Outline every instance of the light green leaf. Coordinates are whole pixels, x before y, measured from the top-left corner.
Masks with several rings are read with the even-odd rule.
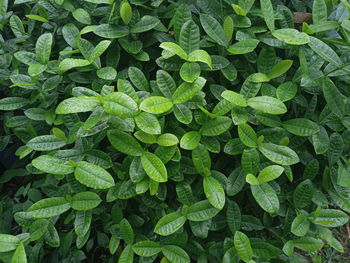
[[[188,61],[193,62],[202,62],[208,65],[211,70],[212,68],[212,61],[210,55],[204,50],[194,50],[196,51],[192,51],[188,56]]]
[[[301,237],[306,235],[309,230],[310,224],[310,222],[305,214],[301,214],[297,216],[296,216],[293,221],[291,225],[291,232],[295,235]]]
[[[279,85],[276,91],[277,98],[283,102],[288,101],[294,98],[295,97],[297,93],[297,89],[298,89],[296,84],[290,81],[286,82],[285,82]]]
[[[12,257],[11,262],[12,263],[27,263],[27,259],[25,249],[23,243],[24,242],[20,242],[17,247]]]
[[[172,101],[168,98],[167,98],[160,96],[151,96],[142,101],[140,105],[140,109],[143,111],[154,114],[161,114],[166,112],[172,109],[173,105]]]
[[[76,163],[76,167],[74,173],[76,179],[81,183],[91,188],[96,189],[106,189],[110,188],[115,185],[113,177],[106,170],[99,166],[94,164],[89,163],[85,161],[80,161]]]
[[[239,137],[243,144],[249,147],[253,147],[253,148],[257,147],[257,136],[254,130],[248,124],[244,123],[238,125],[238,133]]]
[[[299,162],[299,158],[298,156],[293,150],[286,146],[278,145],[270,143],[263,143],[258,146],[258,148],[264,155],[267,158],[273,162],[277,164],[284,165],[291,165],[295,164]]]
[[[199,64],[197,63],[185,62],[181,67],[180,71],[180,75],[183,80],[187,82],[192,83],[200,76],[201,72],[201,68]]]
[[[195,167],[198,173],[203,174],[205,175],[210,174],[211,166],[211,159],[208,151],[204,145],[199,144],[192,152],[192,160]]]
[[[79,22],[83,24],[91,24],[91,19],[90,15],[85,9],[81,8],[76,8],[72,13],[73,17]]]
[[[118,260],[118,263],[132,263],[134,258],[134,253],[132,249],[132,245],[131,244],[127,244],[129,245],[125,246]]]
[[[172,97],[172,100],[174,104],[181,104],[191,99],[201,91],[204,86],[206,82],[206,79],[200,77],[193,83],[183,82],[175,91]]]
[[[125,24],[129,24],[132,18],[132,8],[130,4],[126,1],[124,2],[122,2],[120,6],[120,15],[124,23]]]
[[[279,29],[272,32],[272,35],[278,39],[279,40],[291,45],[302,45],[306,44],[310,42],[310,38],[306,33],[298,31],[298,30],[290,28],[286,28],[284,29]],[[260,0],[262,1],[264,0]]]
[[[279,200],[275,191],[268,183],[263,182],[258,185],[251,185],[251,188],[252,194],[254,198],[262,209],[271,214],[274,214],[278,212],[279,208]]]
[[[327,14],[327,6],[325,0],[314,0],[313,2],[312,11],[312,15],[313,23],[316,24],[327,20],[328,15]]]
[[[154,232],[162,236],[167,236],[172,234],[179,230],[185,223],[186,221],[186,217],[181,214],[181,212],[173,212],[162,217],[157,223],[155,227]]]
[[[250,242],[247,236],[243,233],[239,231],[236,231],[234,237],[234,246],[238,255],[242,261],[243,261],[247,263],[251,261],[253,256],[253,250],[252,250]]]
[[[150,257],[155,255],[161,252],[161,248],[160,244],[156,243],[157,242],[146,240],[148,241],[141,241],[133,245],[133,249],[134,253],[142,257]]]
[[[205,136],[217,136],[223,133],[228,130],[231,126],[232,124],[232,120],[229,118],[225,116],[221,116],[211,119],[205,123],[204,124],[201,128],[200,131],[201,134]]]
[[[271,4],[271,0],[260,0],[260,4],[263,17],[267,26],[270,31],[274,31],[275,29],[275,22],[274,24],[275,17],[272,2]]]
[[[129,134],[118,130],[109,130],[107,133],[108,138],[113,147],[119,151],[128,155],[133,156],[141,156],[144,150],[137,140]]]
[[[282,75],[287,72],[290,68],[292,66],[293,62],[292,60],[283,60],[281,61],[272,67],[272,69],[268,72],[267,76],[271,79],[276,78]]]
[[[16,236],[11,235],[7,234],[0,234],[0,252],[6,252],[15,250],[20,241],[20,239]]]
[[[93,31],[94,33],[99,36],[105,38],[109,38],[113,39],[117,38],[121,38],[129,34],[129,29],[125,26],[116,25],[104,24],[99,24]]]
[[[35,168],[50,174],[63,175],[69,174],[74,172],[74,167],[70,165],[64,160],[52,156],[46,155],[42,155],[32,160],[32,164]]]
[[[36,151],[48,151],[55,150],[61,148],[66,145],[65,141],[63,141],[57,138],[56,136],[52,135],[41,135],[43,136],[38,136],[33,138],[27,142],[27,146],[32,149]]]
[[[185,60],[189,59],[187,54],[182,48],[182,47],[175,43],[171,42],[163,42],[162,44],[161,42],[160,48],[161,48],[170,52],[175,55],[176,55]]]
[[[62,197],[51,197],[53,198],[49,198],[43,199],[35,203],[28,208],[28,212],[26,212],[27,215],[31,217],[38,218],[47,218],[60,215],[70,209],[71,207],[70,203],[67,201]]]
[[[142,166],[148,176],[153,180],[160,183],[162,182],[166,182],[168,180],[167,175],[167,171],[161,159],[154,154],[149,152],[144,152],[141,157],[141,160]]]
[[[110,45],[111,43],[112,42],[108,40],[104,40],[100,42],[99,42],[93,50],[89,57],[89,61],[92,63],[93,62],[103,54],[107,49]]]
[[[177,137],[173,134],[170,133],[166,133],[161,135],[157,138],[157,143],[162,146],[166,146],[165,147],[177,145],[179,141]]]
[[[72,198],[71,203],[71,207],[76,210],[81,211],[90,210],[97,207],[101,202],[102,201],[101,199],[96,193],[92,192],[84,191],[86,192],[82,192],[75,194]]]
[[[30,102],[28,99],[20,97],[5,97],[7,98],[0,99],[0,110],[6,111],[10,111],[14,110],[19,109],[29,104]]]
[[[230,17],[232,16],[227,16],[224,21],[223,26],[225,38],[226,38],[227,42],[229,42],[231,41],[234,29],[234,22],[232,18]]]
[[[303,237],[292,241],[293,245],[298,248],[302,250],[311,252],[314,251],[320,250],[323,246],[324,244],[322,240],[311,237]]]
[[[186,216],[188,220],[196,222],[199,222],[208,220],[212,218],[220,212],[220,210],[212,206],[208,200],[204,200],[193,204],[189,208]]]
[[[256,83],[269,82],[271,80],[266,74],[262,73],[255,73],[251,75],[251,78],[252,82]]]
[[[283,114],[287,112],[287,109],[284,103],[277,99],[269,96],[260,96],[252,98],[251,98],[247,100],[247,103],[250,107],[263,112],[265,113],[274,114]]]
[[[328,62],[339,67],[343,64],[341,60],[337,54],[332,48],[322,41],[314,37],[311,36],[309,37],[310,41],[308,44],[309,46],[315,53]]]
[[[256,39],[244,39],[230,46],[228,46],[230,47],[226,50],[230,53],[235,55],[244,54],[252,52],[256,48],[260,41]]]
[[[45,23],[46,23],[50,22],[45,18],[41,16],[33,14],[29,14],[24,16],[26,17],[33,20]]]
[[[247,105],[246,99],[240,94],[230,90],[224,90],[226,91],[222,92],[221,97],[222,97],[233,104],[242,107],[246,107]]]
[[[179,43],[180,45],[187,54],[189,54],[194,51],[199,49],[200,45],[200,34],[199,29],[196,23],[191,20],[190,20],[183,24],[181,28],[179,39]]]
[[[130,27],[130,32],[133,33],[140,33],[148,31],[154,28],[160,24],[160,20],[157,18],[153,16],[145,15],[135,24]]]
[[[79,96],[80,97],[75,97],[69,98],[63,101],[57,106],[56,110],[56,114],[64,114],[75,113],[92,111],[98,106],[101,104],[97,97]]]
[[[316,211],[315,214],[315,218],[312,219],[312,223],[326,227],[339,227],[344,225],[349,221],[349,217],[347,214],[340,210],[334,209],[321,209],[320,211]]]
[[[144,91],[148,91],[149,89],[149,83],[146,77],[142,71],[139,68],[135,67],[129,67],[128,71],[128,75],[131,81],[138,90]]]
[[[60,62],[58,69],[61,71],[65,71],[69,70],[73,68],[86,66],[90,64],[90,63],[88,60],[82,59],[68,58],[66,58]]]
[[[117,76],[117,72],[114,68],[110,67],[105,67],[98,69],[96,72],[97,76],[102,79],[107,80],[115,80],[116,76]]]
[[[259,173],[258,178],[258,180],[261,182],[268,182],[273,180],[279,177],[284,171],[284,167],[277,165],[271,165],[266,167]]]
[[[172,95],[176,89],[176,84],[174,80],[169,73],[163,70],[158,70],[156,74],[156,79],[158,88],[165,97],[170,98],[172,97]]]
[[[185,133],[182,137],[180,141],[180,147],[187,150],[191,150],[195,149],[198,145],[201,139],[201,134],[197,131],[192,131]]]
[[[161,133],[161,127],[157,117],[149,113],[145,112],[140,112],[134,119],[136,124],[139,129],[149,134],[156,135]]]
[[[224,208],[225,202],[225,193],[223,188],[220,182],[213,177],[211,176],[206,176],[203,178],[203,182],[204,192],[207,198],[211,205],[220,210]]]
[[[127,219],[123,218],[119,224],[119,229],[121,237],[125,242],[127,244],[131,244],[134,242],[134,238],[135,236],[134,231],[131,225]]]
[[[114,115],[123,118],[130,118],[136,116],[138,112],[138,106],[137,104],[132,98],[125,94],[121,92],[112,92],[103,98],[103,107],[106,112],[112,115]]]
[[[181,248],[177,246],[173,245],[166,245],[161,248],[164,255],[169,261],[169,262],[176,263],[189,263],[190,261],[190,259],[187,253]]]
[[[44,33],[46,34],[41,35],[37,40],[35,48],[36,50],[36,58],[39,62],[43,64],[47,64],[50,58],[52,43],[52,34],[48,33]]]
[[[300,136],[310,136],[318,133],[320,130],[319,126],[315,123],[310,120],[302,118],[299,118],[295,119],[291,119],[286,121],[282,123],[283,128],[284,128],[289,132],[295,135]]]
[[[204,30],[208,35],[210,37],[221,46],[227,46],[227,42],[223,28],[217,20],[211,16],[206,14],[201,14],[200,17],[200,21],[202,26]]]

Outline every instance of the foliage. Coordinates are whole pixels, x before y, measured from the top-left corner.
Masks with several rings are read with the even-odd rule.
[[[15,153],[18,159],[0,178],[1,191],[0,258],[3,262],[171,262],[175,263],[198,262],[222,263],[247,262],[321,262],[324,247],[343,252],[343,245],[333,234],[332,229],[347,224],[350,211],[350,57],[350,6],[347,1],[305,0],[292,1],[280,0],[191,0],[187,1],[145,0],[54,0],[40,1],[18,0],[0,0],[0,110],[1,114],[0,149]],[[298,24],[293,22],[293,12],[312,13],[313,22]]]

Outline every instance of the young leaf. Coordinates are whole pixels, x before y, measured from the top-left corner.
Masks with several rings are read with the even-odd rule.
[[[232,54],[236,55],[249,53],[253,51],[256,48],[260,41],[256,39],[244,39],[228,47],[227,51]]]
[[[192,131],[185,133],[182,137],[180,141],[180,147],[187,150],[194,150],[198,145],[201,139],[201,135],[199,132],[195,131]]]
[[[112,115],[114,115],[123,118],[130,118],[135,116],[138,112],[138,106],[134,100],[132,98],[125,94],[121,92],[112,92],[103,98],[103,107],[106,112]]]
[[[277,99],[269,96],[259,96],[257,97],[251,98],[247,100],[247,102],[248,106],[265,113],[272,114],[283,114],[287,112],[287,109],[284,103]]]
[[[298,30],[289,28],[284,28],[286,29],[279,29],[272,32],[272,35],[278,39],[279,40],[291,45],[302,45],[306,44],[310,42],[310,38],[307,34],[303,32],[299,32]],[[262,1],[264,0],[260,0]]]
[[[27,263],[27,258],[25,250],[23,243],[24,242],[20,242],[17,247],[12,257],[11,262],[12,263]]]
[[[42,155],[32,160],[32,162],[33,166],[37,169],[38,169],[47,173],[59,175],[64,175],[69,174],[74,172],[74,167],[70,165],[64,160],[52,156],[46,155]]]
[[[161,114],[166,112],[172,109],[173,105],[172,101],[169,99],[164,97],[158,96],[151,96],[141,102],[140,107],[141,110],[149,113],[156,114]]]
[[[161,133],[161,127],[157,118],[157,117],[149,113],[145,112],[142,112],[138,114],[134,119],[137,126],[140,130],[149,134],[155,135]]]
[[[183,59],[186,60],[188,59],[188,55],[178,44],[171,42],[163,42],[159,47],[170,52],[171,53],[178,56]]]
[[[248,124],[244,123],[245,124],[239,124],[238,127],[238,133],[239,137],[243,144],[249,147],[257,147],[257,137],[255,132]]]
[[[293,221],[291,225],[291,232],[295,235],[301,237],[306,235],[309,230],[310,226],[310,222],[307,217],[306,215],[301,214],[297,216],[296,216]]]
[[[201,70],[201,69],[198,63],[185,62],[181,67],[180,71],[180,75],[183,80],[187,82],[192,83],[200,76]]]
[[[132,18],[132,8],[130,4],[126,1],[125,1],[121,3],[120,8],[120,15],[122,19],[125,24],[129,24]]]
[[[270,0],[260,0],[260,3],[262,14],[264,18],[266,24],[269,30],[273,32],[275,29],[275,22],[274,24],[275,17],[273,8],[272,4]]]
[[[166,182],[167,180],[167,171],[162,161],[155,154],[148,152],[144,152],[141,157],[141,160],[142,166],[148,176],[153,180],[160,183],[162,182]]]
[[[234,237],[234,246],[237,252],[237,253],[242,261],[247,262],[247,263],[251,261],[253,256],[253,250],[252,250],[250,242],[247,236],[243,233],[239,231],[236,231]]]
[[[112,176],[106,170],[102,168],[97,165],[92,164],[85,161],[80,161],[76,163],[76,167],[74,173],[76,179],[81,183],[91,188],[96,189],[106,189],[111,188],[115,184]]]
[[[90,210],[98,206],[101,202],[102,201],[100,197],[95,193],[86,191],[87,192],[82,192],[75,194],[72,198],[71,203],[71,207],[76,210],[81,211]]]
[[[251,185],[251,188],[252,194],[254,198],[262,209],[271,214],[274,214],[278,212],[279,208],[279,200],[275,191],[268,183],[263,182],[258,185]]]
[[[283,60],[281,61],[272,67],[272,69],[268,72],[267,76],[271,79],[276,78],[282,75],[287,72],[290,68],[292,66],[293,62],[292,60]]]
[[[205,176],[203,179],[203,185],[205,194],[207,198],[211,205],[220,210],[224,207],[225,203],[225,193],[223,188],[221,184],[216,179],[211,176]]]
[[[189,100],[199,93],[202,89],[206,83],[206,79],[200,77],[192,83],[184,82],[176,89],[172,97],[172,102],[175,104],[180,104],[185,102]]]
[[[35,203],[28,208],[28,212],[26,212],[27,215],[34,218],[47,218],[57,216],[65,212],[71,208],[71,204],[62,197],[51,197],[53,198],[49,198],[43,199]]]
[[[258,180],[261,182],[268,182],[273,180],[279,177],[284,171],[284,167],[277,165],[272,165],[266,167],[260,172],[258,176]]]

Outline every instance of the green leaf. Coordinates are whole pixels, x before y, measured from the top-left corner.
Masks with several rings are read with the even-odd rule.
[[[179,230],[185,223],[186,221],[186,217],[181,214],[181,212],[173,212],[162,217],[157,223],[155,227],[154,232],[162,236],[167,236],[172,234]]]
[[[256,83],[268,82],[272,79],[270,78],[265,74],[263,73],[255,73],[251,75],[251,80]]]
[[[66,71],[77,67],[81,67],[89,65],[90,63],[88,60],[82,59],[66,58],[60,62],[59,67],[58,66],[59,71]]]
[[[17,247],[12,257],[11,262],[12,263],[27,263],[27,259],[25,249],[23,243],[24,242],[20,242]]]
[[[200,34],[199,29],[195,22],[191,20],[190,20],[183,24],[181,28],[179,39],[179,43],[180,45],[187,54],[189,54],[193,51],[198,50],[200,46]]]
[[[347,214],[340,210],[332,209],[321,209],[320,211],[316,211],[315,214],[315,218],[312,219],[312,223],[322,226],[327,227],[339,227],[345,225],[349,220],[349,218]]]
[[[160,96],[151,96],[142,101],[140,105],[140,109],[143,111],[154,114],[161,114],[166,112],[172,109],[173,105],[172,101],[170,99]]]
[[[324,244],[322,240],[311,237],[303,237],[296,240],[293,240],[293,245],[298,248],[302,250],[311,252],[314,251],[320,250],[323,246]]]
[[[146,77],[142,71],[136,67],[129,67],[128,71],[128,75],[131,81],[138,90],[147,91],[149,90],[149,82],[148,82]]]
[[[312,136],[312,140],[313,146],[315,150],[316,154],[323,154],[327,152],[329,148],[330,142],[326,129],[322,126],[320,126],[320,132]]]
[[[7,98],[0,99],[0,110],[6,111],[10,111],[14,110],[19,109],[29,104],[30,102],[28,99],[20,97],[5,97]]]
[[[244,123],[238,125],[238,133],[239,137],[243,144],[249,147],[257,147],[257,136],[254,130],[248,124]]]
[[[147,240],[148,241],[141,241],[137,243],[134,244],[132,248],[133,248],[134,253],[142,257],[150,257],[155,255],[161,252],[161,246],[157,243],[156,242]]]
[[[45,18],[41,16],[32,14],[29,14],[24,16],[26,17],[33,20],[38,21],[45,23],[46,23],[50,22]]]
[[[239,5],[233,4],[231,4],[232,9],[233,8],[237,15],[242,16],[246,16],[247,14],[245,10]]]
[[[113,147],[119,151],[128,155],[133,156],[141,156],[143,152],[144,151],[142,147],[136,139],[127,133],[121,131],[115,130],[109,130],[107,133],[108,138]]]
[[[100,42],[96,45],[96,46],[92,51],[90,55],[89,54],[89,59],[88,59],[90,63],[94,62],[97,59],[105,52],[110,45],[111,43],[112,42],[108,40],[104,40]]]
[[[127,244],[129,245],[125,246],[118,260],[118,263],[132,263],[134,258],[134,253],[132,249],[132,245],[131,244]]]
[[[231,127],[232,121],[230,118],[224,116],[221,116],[214,118],[204,123],[200,130],[200,133],[205,136],[217,136],[225,132]]]
[[[130,32],[133,33],[140,33],[148,31],[154,28],[159,25],[160,21],[158,18],[152,16],[146,15],[145,15],[135,24],[130,27]]]
[[[166,133],[161,135],[157,138],[157,143],[162,146],[167,146],[165,147],[177,145],[179,141],[176,135],[170,133]]]
[[[80,237],[84,237],[88,232],[89,231],[92,219],[92,210],[86,210],[84,211],[77,211],[76,214],[74,224],[75,233]]]
[[[124,23],[125,24],[129,24],[132,18],[132,8],[130,4],[126,1],[124,2],[122,2],[120,6],[120,15]]]
[[[310,38],[306,33],[298,31],[298,30],[290,28],[287,28],[283,29],[279,29],[272,32],[272,35],[279,40],[291,45],[302,45],[306,44],[310,42]]]
[[[156,135],[161,133],[161,127],[157,117],[149,113],[145,112],[140,112],[134,119],[136,124],[139,129],[149,134]]]
[[[48,33],[44,34],[42,34],[37,40],[35,48],[36,52],[36,58],[39,62],[43,64],[47,64],[50,58],[52,43],[52,34]]]
[[[81,211],[90,210],[97,207],[101,202],[102,201],[100,197],[95,193],[86,191],[87,192],[82,192],[75,194],[72,198],[71,203],[71,207],[76,210]]]
[[[49,198],[43,199],[35,203],[28,208],[28,212],[26,212],[27,215],[34,218],[47,218],[57,216],[69,210],[71,207],[70,203],[67,201],[62,197],[51,197],[53,198]]]
[[[335,51],[325,43],[322,41],[314,37],[310,36],[310,41],[308,44],[311,49],[319,56],[328,62],[339,67],[343,64],[341,60]]]
[[[283,114],[287,112],[287,109],[284,103],[277,99],[272,97],[266,96],[259,96],[257,97],[251,98],[247,100],[247,103],[250,107],[268,114]]]
[[[41,135],[43,136],[38,136],[33,138],[27,142],[27,146],[32,149],[36,151],[48,151],[55,150],[61,148],[67,144],[53,135]]]
[[[295,164],[299,162],[299,158],[298,156],[293,150],[288,147],[271,143],[263,143],[258,146],[258,149],[262,152],[264,156],[273,162],[280,165],[291,165]]]
[[[210,156],[208,151],[204,145],[199,144],[192,152],[192,160],[195,167],[198,173],[203,174],[205,175],[210,173],[211,167],[211,161]]]
[[[236,202],[232,201],[228,201],[227,213],[226,216],[227,224],[230,230],[233,234],[241,228],[241,225],[242,221],[240,208]]]
[[[18,244],[20,243],[20,239],[16,236],[11,235],[7,234],[0,234],[0,252],[5,252],[12,251],[16,249]]]
[[[187,150],[191,150],[195,149],[198,145],[201,139],[201,135],[199,132],[195,131],[191,131],[186,133],[182,136],[182,137],[180,141],[180,147]]]
[[[251,185],[251,188],[252,194],[254,198],[262,209],[271,214],[276,214],[279,210],[279,200],[275,191],[268,183],[263,182],[258,185]]]
[[[204,30],[208,35],[211,38],[220,45],[225,47],[227,46],[227,42],[223,28],[217,20],[211,16],[206,14],[201,14],[200,17],[200,21],[202,26]]]
[[[123,218],[119,224],[119,228],[120,234],[122,238],[125,242],[127,244],[132,244],[134,241],[134,231],[131,225],[127,219]]]
[[[288,101],[292,99],[296,96],[297,92],[297,86],[295,83],[288,81],[290,82],[285,82],[278,86],[277,90],[276,91],[277,98],[283,102]]]
[[[89,14],[85,9],[81,8],[76,8],[72,13],[73,17],[79,22],[83,24],[91,24],[91,18]]]
[[[166,182],[168,180],[167,175],[167,171],[162,161],[155,154],[148,152],[144,152],[141,157],[141,160],[142,166],[148,176],[153,180],[160,183],[162,182]]]
[[[113,177],[106,170],[99,166],[94,164],[89,163],[85,161],[80,161],[76,163],[76,167],[74,173],[76,179],[81,183],[91,188],[96,189],[106,189],[110,188],[115,185]]]
[[[291,232],[295,235],[301,237],[306,235],[309,230],[310,226],[310,222],[307,217],[306,215],[301,214],[297,216],[296,216],[293,221],[291,225]]]
[[[159,47],[167,51],[168,51],[173,54],[176,55],[185,60],[187,60],[188,56],[186,52],[182,49],[182,47],[175,43],[171,42],[163,42]]]
[[[312,11],[312,15],[313,23],[316,24],[327,20],[328,15],[327,14],[327,6],[325,1],[323,0],[314,0],[313,2]]]
[[[266,167],[259,173],[258,178],[258,180],[261,182],[268,182],[278,178],[284,171],[284,167],[277,165],[271,165]]]
[[[106,112],[112,115],[114,115],[123,118],[130,118],[136,116],[138,112],[138,106],[137,104],[132,98],[125,94],[121,92],[112,92],[103,98],[103,107]]]
[[[315,123],[310,120],[301,118],[296,118],[298,119],[291,119],[286,121],[282,123],[283,128],[284,128],[289,132],[295,135],[300,136],[310,136],[318,133],[320,130],[319,126]]]
[[[164,96],[168,98],[171,98],[176,88],[176,84],[174,80],[169,73],[163,70],[158,70],[156,74],[157,81],[157,85],[159,89]]]
[[[129,30],[127,27],[118,25],[103,24],[99,24],[93,31],[94,33],[99,36],[105,38],[115,39],[116,38],[121,38],[129,34]]]
[[[211,205],[220,210],[224,207],[225,203],[225,193],[221,183],[211,176],[207,176],[203,178],[203,182],[204,192],[207,198]]]
[[[341,118],[345,115],[346,111],[345,97],[340,92],[334,83],[328,78],[324,78],[322,82],[322,88],[323,94],[329,108],[334,114],[340,118]]]
[[[271,79],[276,78],[282,75],[287,72],[290,68],[292,66],[293,62],[292,60],[283,60],[281,61],[272,67],[272,69],[268,72],[267,76]]]
[[[192,51],[188,56],[188,61],[193,62],[202,62],[208,65],[211,70],[212,68],[212,60],[209,54],[204,50],[194,50],[196,51]]]
[[[172,97],[172,100],[174,104],[180,104],[185,102],[191,99],[201,91],[204,86],[207,80],[201,77],[200,77],[193,83],[183,82],[175,91]]]
[[[116,76],[117,76],[117,72],[114,68],[110,67],[105,67],[98,69],[96,72],[97,76],[102,79],[107,80],[115,80]]]
[[[230,90],[226,90],[221,94],[221,98],[222,97],[233,104],[242,107],[246,107],[247,105],[246,99],[240,94]]]
[[[190,259],[187,253],[181,248],[177,246],[173,245],[166,245],[161,247],[161,249],[164,255],[169,261],[169,262],[176,263],[189,263],[190,261]]]
[[[303,208],[309,205],[312,201],[313,195],[314,197],[315,190],[313,186],[311,181],[308,179],[299,184],[295,189],[293,195],[293,201],[296,208]]]
[[[98,106],[101,104],[97,97],[79,96],[80,97],[75,97],[69,98],[63,101],[57,106],[56,110],[56,114],[64,114],[75,113],[92,111]]]
[[[181,67],[180,71],[180,75],[183,80],[187,82],[192,83],[200,76],[201,70],[200,65],[197,63],[185,62]]]
[[[275,22],[274,24],[275,17],[273,7],[271,1],[272,0],[260,0],[260,4],[263,17],[267,26],[270,31],[274,31],[275,29]]]
[[[220,212],[220,210],[212,206],[208,200],[204,200],[193,204],[189,208],[186,216],[188,220],[196,222],[199,222],[208,220],[212,218]]]
[[[230,46],[228,46],[230,47],[226,50],[230,53],[235,55],[244,54],[252,52],[256,48],[260,41],[256,39],[244,39]]]
[[[253,250],[252,250],[250,242],[247,236],[243,233],[239,231],[236,231],[234,237],[234,246],[238,255],[242,261],[246,262],[250,262],[252,260],[253,254]]]
[[[74,167],[70,165],[64,160],[52,156],[46,155],[42,155],[32,160],[32,164],[35,168],[50,174],[63,175],[69,174],[74,172]]]

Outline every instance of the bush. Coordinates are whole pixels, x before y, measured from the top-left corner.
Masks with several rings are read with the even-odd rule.
[[[1,191],[0,258],[5,262],[172,262],[228,263],[237,262],[321,262],[320,250],[325,246],[343,252],[342,243],[334,237],[331,229],[346,224],[350,210],[350,88],[350,6],[347,1],[302,0],[298,1],[271,0],[201,0],[193,1],[133,0],[128,1],[98,0],[73,1],[65,0],[32,1],[26,0],[0,1],[0,75],[1,149],[18,157],[12,166],[0,178]]]

